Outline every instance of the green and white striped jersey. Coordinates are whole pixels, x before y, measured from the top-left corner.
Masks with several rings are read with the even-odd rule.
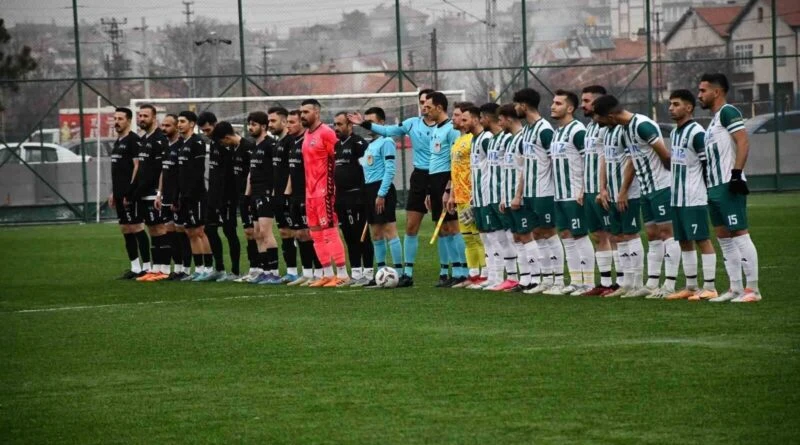
[[[547,120],[542,118],[525,126],[523,132],[523,145],[525,177],[525,183],[522,196],[526,198],[545,197],[554,196],[554,180],[552,172],[552,161],[550,155],[550,149],[554,132],[552,127]]]
[[[724,104],[714,116],[707,130],[705,142],[707,160],[708,188],[730,182],[731,172],[735,164],[737,148],[732,135],[736,132],[745,130],[741,112],[734,105]],[[743,173],[742,178],[746,179]]]
[[[680,127],[673,129],[670,136],[671,142],[671,171],[672,175],[671,196],[671,206],[676,207],[702,206],[707,205],[707,191],[703,176],[703,168],[702,163],[705,159],[704,147],[705,133],[701,125],[691,120]]]
[[[604,151],[603,146],[603,136],[605,132],[605,128],[594,122],[590,122],[586,127],[584,170],[584,193],[598,193],[599,189],[599,180],[600,158]]]
[[[631,161],[625,145],[624,126],[608,127],[604,134],[604,140],[603,140],[606,171],[607,190],[611,201],[616,202],[623,183],[624,169],[627,163]],[[641,194],[638,182],[634,174],[634,178],[628,190],[628,199],[634,199],[639,198]]]
[[[471,170],[472,192],[471,205],[474,207],[482,207],[487,204],[489,180],[487,172],[488,170],[488,160],[487,155],[488,149],[492,136],[491,132],[485,130],[471,140],[471,161],[470,166]]]
[[[640,186],[642,195],[648,195],[662,189],[670,187],[671,177],[669,170],[665,167],[656,151],[650,146],[663,137],[662,136],[659,127],[653,120],[641,114],[635,113],[628,124],[624,126],[627,150],[631,157]]]
[[[502,162],[505,155],[505,149],[511,137],[509,133],[501,132],[494,136],[490,144],[487,155],[488,159],[489,189],[487,204],[498,204],[501,202],[502,188]]]
[[[580,121],[574,120],[564,126],[558,128],[555,132],[553,141],[551,145],[551,155],[553,160],[555,189],[554,201],[567,201],[576,200],[583,189],[584,149],[584,141],[586,132],[585,127]]]
[[[501,201],[509,206],[516,195],[517,187],[520,181],[524,180],[524,169],[523,146],[522,144],[524,132],[520,131],[515,134],[513,134],[506,148],[502,164],[502,175],[501,182],[503,186]]]

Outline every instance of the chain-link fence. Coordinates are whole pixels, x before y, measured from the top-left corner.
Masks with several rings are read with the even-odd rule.
[[[528,86],[542,92],[541,113],[545,115],[555,89],[579,90],[598,83],[620,98],[628,109],[653,116],[666,130],[672,125],[667,108],[669,92],[680,87],[696,91],[699,77],[703,72],[723,72],[731,82],[730,100],[744,113],[752,147],[746,170],[753,189],[761,190],[800,189],[800,4],[795,0],[552,0],[419,0],[280,2],[265,0],[143,0],[126,4],[87,0],[9,0],[3,7],[4,28],[11,39],[0,45],[5,54],[23,54],[26,46],[37,66],[3,71],[0,87],[0,222],[87,221],[113,216],[104,201],[110,190],[109,152],[115,138],[112,109],[142,98],[188,98],[182,107],[214,110],[220,117],[240,120],[253,107],[211,104],[192,98],[293,95],[300,96],[404,92],[431,87],[442,90],[465,90],[468,100],[509,102],[515,90]],[[394,107],[388,118],[394,122],[417,112],[414,105]],[[698,109],[696,119],[706,125],[710,112]],[[399,184],[407,184],[410,169],[403,169]]]

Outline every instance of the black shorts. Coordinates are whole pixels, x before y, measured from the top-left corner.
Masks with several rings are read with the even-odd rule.
[[[443,172],[430,175],[431,205],[432,218],[434,222],[438,222],[441,212],[444,211],[442,200],[442,196],[444,195],[448,182],[450,182],[451,174],[450,172]],[[457,213],[446,213],[444,221],[452,221],[457,220]]]
[[[206,218],[206,201],[204,197],[199,199],[189,198],[181,198],[179,212],[179,217],[182,221],[185,228],[196,228],[204,225]]]
[[[431,190],[428,170],[424,170],[416,168],[412,171],[409,183],[409,189],[407,195],[406,210],[423,213],[427,213],[427,209],[425,205],[425,200],[430,194]]]
[[[140,207],[139,201],[130,202],[126,205],[123,204],[123,199],[121,198],[115,198],[115,207],[118,218],[119,224],[123,225],[136,224],[141,224],[143,221],[139,211]]]
[[[272,197],[268,195],[258,196],[253,199],[253,208],[254,210],[253,215],[254,219],[263,218],[274,218],[274,210],[272,202]]]
[[[246,196],[241,196],[239,202],[239,210],[243,228],[247,229],[255,227],[254,226],[253,214],[250,197]]]
[[[290,209],[287,218],[289,223],[289,227],[293,230],[303,230],[308,228],[307,222],[305,197],[296,198],[292,197],[289,201],[289,205]]]
[[[209,225],[223,225],[231,223],[235,224],[236,220],[236,203],[230,201],[225,203],[220,207],[214,207],[208,206],[206,223]]]
[[[155,200],[141,200],[139,203],[139,208],[144,215],[144,221],[147,226],[152,226],[164,224],[167,221],[164,216],[164,207],[160,210],[155,208]]]
[[[180,211],[172,211],[172,203],[167,203],[162,201],[162,215],[164,219],[165,223],[171,222],[178,226],[182,226],[185,224],[181,218]]]
[[[381,182],[373,182],[375,183],[366,184],[364,188],[364,199],[366,207],[366,221],[370,224],[383,224],[396,222],[396,218],[397,196],[395,186],[391,185],[385,197],[384,208],[383,212],[379,214],[376,213],[375,205],[375,201],[378,196],[378,192],[380,188]]]
[[[272,197],[273,208],[273,212],[278,228],[283,229],[290,228],[291,224],[289,222],[289,198],[283,194]]]

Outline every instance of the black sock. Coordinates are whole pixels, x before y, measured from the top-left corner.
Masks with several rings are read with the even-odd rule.
[[[203,265],[208,268],[211,268],[214,263],[213,262],[213,254],[207,254],[203,253],[202,256]]]
[[[137,244],[136,235],[132,233],[124,233],[125,246],[129,261],[135,261],[138,257],[138,249]]]
[[[171,238],[168,233],[161,236],[160,255],[161,260],[160,264],[169,267],[171,258]]]
[[[151,236],[151,250],[153,265],[158,265],[162,264],[161,247],[163,238],[162,234],[158,236]]]
[[[257,242],[254,240],[247,240],[247,254],[249,263],[251,268],[259,268],[260,266],[258,261],[259,255],[257,246]]]
[[[142,230],[135,234],[137,243],[138,243],[139,252],[141,256],[142,263],[149,263],[151,260],[149,245],[150,247],[150,242],[146,233]]]
[[[191,241],[186,232],[176,232],[182,236],[182,244],[181,242],[182,250],[183,265],[187,269],[186,271],[188,274],[188,269],[191,267],[193,254],[191,248]],[[195,266],[202,266],[202,261],[198,262],[195,256]]]
[[[240,275],[240,262],[241,246],[236,229],[235,221],[232,225],[230,223],[223,225],[223,232],[225,235],[228,242],[229,250],[229,254],[231,261],[231,272],[235,275]]]
[[[217,226],[215,225],[206,225],[204,231],[208,239],[211,249],[213,258],[217,271],[224,271],[223,245],[218,233]]]
[[[170,239],[171,261],[176,265],[183,264],[183,256],[182,252],[183,246],[183,234],[179,232],[167,232]]]
[[[290,267],[297,268],[297,248],[295,245],[293,238],[283,238],[281,248],[284,260],[287,268]]]
[[[193,257],[195,266],[195,270],[197,273],[197,269],[198,269],[203,266],[203,255],[201,254],[192,254],[191,256]]]
[[[373,268],[374,260],[374,246],[369,236],[367,236],[362,244],[362,263],[363,267],[368,268]]]
[[[298,241],[298,248],[302,266],[304,270],[310,270],[313,268],[314,258],[313,241]]]
[[[268,273],[269,272],[268,265],[268,255],[267,251],[263,251],[265,252],[258,252],[258,267],[262,269],[263,271]]]
[[[272,271],[277,270],[279,265],[278,252],[278,248],[276,247],[274,248],[268,248],[266,252],[267,256],[267,266],[266,270]]]

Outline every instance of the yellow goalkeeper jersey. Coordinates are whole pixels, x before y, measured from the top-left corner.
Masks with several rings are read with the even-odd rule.
[[[467,133],[460,136],[453,144],[451,150],[451,171],[452,189],[455,194],[455,200],[457,204],[465,204],[470,203],[472,190],[471,189],[471,171],[470,164],[472,133]]]

